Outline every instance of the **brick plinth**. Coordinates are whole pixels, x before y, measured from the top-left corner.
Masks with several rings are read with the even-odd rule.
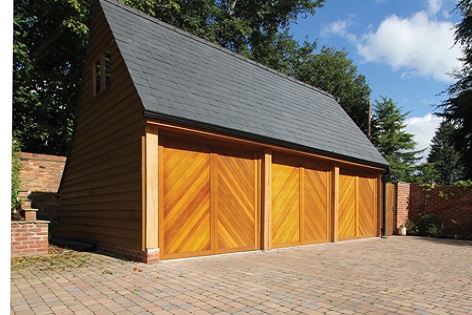
[[[146,251],[135,250],[107,244],[96,244],[96,248],[98,249],[132,261],[136,261],[151,264],[159,262],[160,258],[159,257],[159,249],[149,249]]]
[[[47,255],[49,250],[48,233],[48,221],[11,221],[11,257],[30,256]]]

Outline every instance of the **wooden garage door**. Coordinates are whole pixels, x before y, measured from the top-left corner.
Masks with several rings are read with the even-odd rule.
[[[338,235],[339,239],[346,239],[362,237],[376,236],[377,194],[376,187],[377,179],[373,176],[359,175],[348,172],[341,172],[339,179],[339,199],[338,222]]]
[[[235,150],[195,147],[188,145],[177,143],[160,146],[160,164],[161,176],[159,233],[162,258],[184,257],[258,249],[258,243],[257,190],[256,161],[254,152],[245,153]]]
[[[329,172],[325,169],[315,166],[313,162],[284,156],[278,157],[274,155],[272,170],[272,204],[271,227],[271,239],[273,247],[277,247],[290,246],[304,244],[309,244],[328,241],[329,211]]]

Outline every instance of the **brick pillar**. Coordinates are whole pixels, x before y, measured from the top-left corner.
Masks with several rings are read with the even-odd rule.
[[[11,257],[30,256],[47,255],[49,250],[48,233],[48,221],[11,221]]]
[[[407,183],[400,182],[396,184],[396,207],[397,211],[396,216],[397,216],[396,223],[396,228],[398,228],[406,223],[409,217],[410,206],[409,201],[410,203],[410,185],[411,184]]]

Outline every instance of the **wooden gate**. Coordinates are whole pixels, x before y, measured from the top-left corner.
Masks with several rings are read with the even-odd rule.
[[[272,247],[279,247],[318,243],[328,241],[329,225],[329,171],[300,158],[279,156],[275,155],[273,160],[272,171],[272,204],[271,231]]]
[[[377,199],[377,179],[374,177],[347,172],[343,172],[339,177],[339,199],[338,222],[338,236],[340,240],[354,238],[376,236],[376,221]]]
[[[161,187],[160,191],[159,236],[162,259],[213,254],[258,249],[258,213],[257,178],[257,163],[254,152],[245,153],[240,151],[210,148],[202,149],[202,145],[195,147],[179,143],[175,144],[170,143],[160,147],[159,157],[160,179]]]
[[[395,184],[389,183],[387,183],[386,186],[386,210],[385,208],[386,214],[386,232],[385,230],[386,235],[393,235],[395,231],[396,227],[396,197]]]

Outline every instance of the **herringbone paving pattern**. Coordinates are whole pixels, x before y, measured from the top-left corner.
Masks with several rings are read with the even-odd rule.
[[[198,258],[165,261],[152,265],[124,261],[94,252],[86,267],[68,270],[51,270],[32,267],[11,271],[11,314],[290,314],[472,314],[472,241],[393,236],[386,239],[376,238],[260,252],[253,252]]]

